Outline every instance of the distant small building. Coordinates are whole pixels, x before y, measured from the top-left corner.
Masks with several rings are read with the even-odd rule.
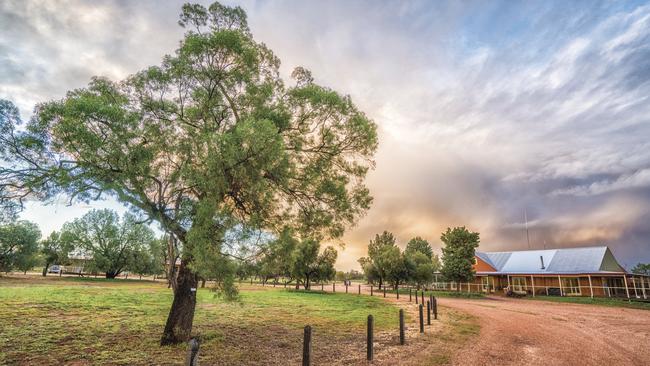
[[[476,272],[476,278],[473,285],[488,293],[502,292],[509,287],[514,293],[527,294],[532,296],[545,295],[567,296],[632,297],[650,299],[650,277],[628,273],[618,262],[607,246],[593,247],[497,252],[476,252],[474,268]]]
[[[81,251],[76,251],[69,254],[68,260],[69,264],[62,266],[63,270],[63,273],[76,274],[80,275],[87,271],[88,264],[92,261],[93,257]]]

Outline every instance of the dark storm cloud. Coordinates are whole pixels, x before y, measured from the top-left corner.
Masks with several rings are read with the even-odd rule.
[[[439,233],[448,226],[465,225],[482,233],[482,249],[527,249],[524,216],[526,211],[532,248],[606,244],[627,264],[650,260],[650,6],[627,2],[443,2],[251,1],[240,4],[246,9],[254,36],[274,50],[283,62],[281,71],[287,76],[295,65],[311,68],[316,81],[351,95],[354,101],[379,124],[381,137],[376,169],[367,179],[375,200],[372,210],[343,238],[347,245],[338,262],[342,269],[353,268],[375,232],[393,230],[402,244],[415,235],[423,236],[439,247]],[[119,79],[146,66],[159,63],[162,55],[173,51],[183,32],[176,24],[181,2],[138,1],[52,2],[13,1],[0,3],[0,97],[10,97],[27,113],[36,102],[61,97],[67,90],[85,85],[93,74]],[[38,218],[38,208],[34,208],[31,215]]]

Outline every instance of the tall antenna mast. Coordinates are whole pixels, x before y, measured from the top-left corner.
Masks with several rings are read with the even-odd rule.
[[[529,234],[527,222],[527,212],[525,207],[524,213],[525,223],[526,235],[527,239],[528,249],[531,249],[530,245]]]

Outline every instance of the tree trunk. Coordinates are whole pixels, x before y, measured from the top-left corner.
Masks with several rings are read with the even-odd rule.
[[[113,271],[107,271],[105,274],[105,278],[108,279],[115,279],[117,275],[117,273]]]
[[[47,275],[47,271],[48,271],[49,264],[46,264],[43,270],[42,275],[44,277],[48,276]]]
[[[189,263],[182,261],[177,273],[176,284],[172,306],[170,310],[162,337],[160,343],[162,346],[186,342],[190,339],[196,303],[196,289],[198,281],[197,277],[187,266]]]

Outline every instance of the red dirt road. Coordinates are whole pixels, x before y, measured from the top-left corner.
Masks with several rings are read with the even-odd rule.
[[[582,365],[650,365],[650,311],[589,305],[546,302],[496,297],[476,300],[462,299],[439,299],[439,304],[460,310],[477,317],[481,326],[480,336],[459,351],[452,358],[452,365]]]

